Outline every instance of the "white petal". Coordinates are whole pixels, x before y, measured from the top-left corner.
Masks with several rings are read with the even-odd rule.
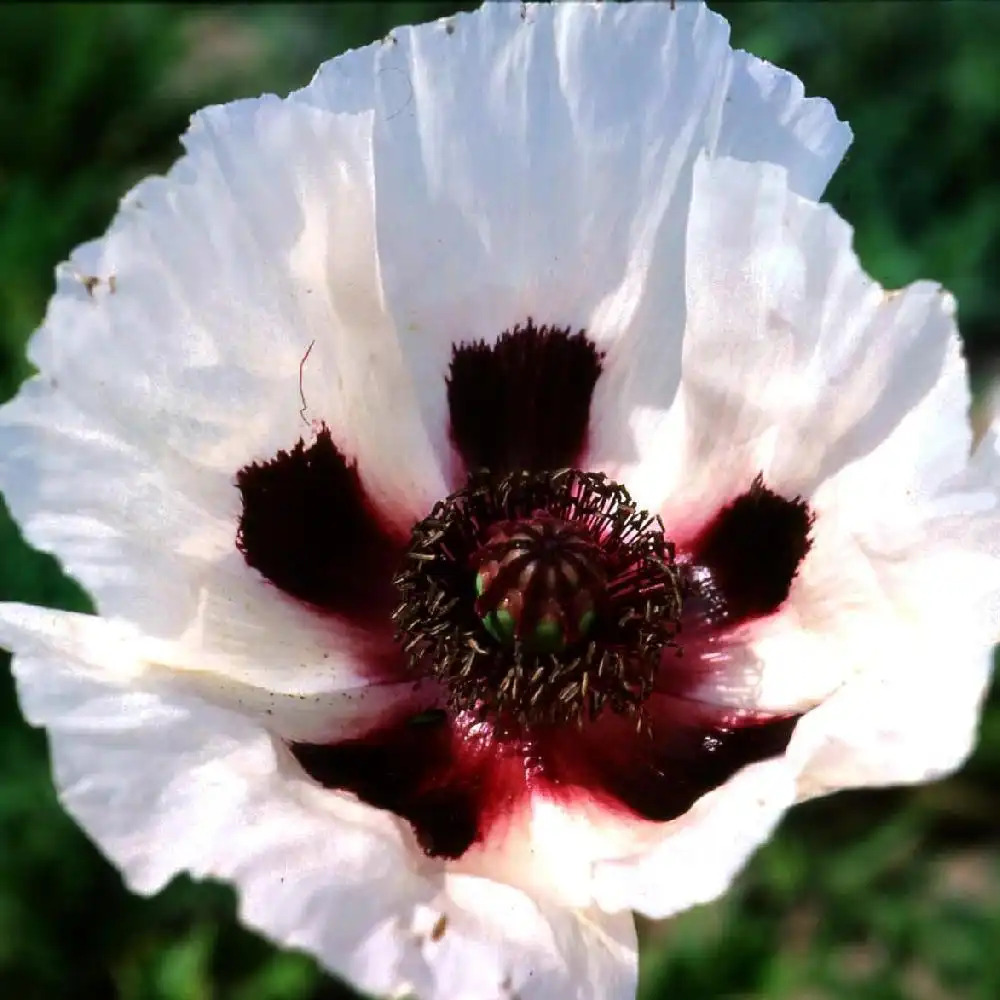
[[[810,708],[892,648],[905,622],[882,594],[877,572],[871,568],[872,546],[856,537],[908,518],[916,527],[930,515],[926,507],[944,481],[964,467],[968,452],[968,393],[950,299],[924,283],[890,296],[863,273],[850,246],[850,228],[829,209],[795,196],[781,167],[703,158],[697,165],[688,235],[688,315],[677,398],[670,410],[637,412],[632,423],[646,460],[622,472],[639,504],[660,512],[672,537],[683,545],[727,502],[746,490],[758,472],[782,496],[806,496],[816,517],[812,546],[780,615],[747,626],[731,637],[742,655],[720,658],[709,679],[722,703],[752,702],[768,711],[800,711]]]
[[[789,188],[786,172],[777,167],[703,158],[696,169],[687,247],[688,308],[678,397],[668,412],[649,409],[634,416],[634,429],[648,462],[630,471],[629,480],[643,503],[661,511],[676,534],[695,529],[723,503],[746,489],[758,471],[780,494],[813,496],[824,481],[867,456],[881,488],[877,495],[854,491],[857,504],[884,503],[888,506],[963,467],[968,451],[967,389],[950,298],[924,282],[897,293],[886,293],[863,272],[850,246],[851,230],[831,209],[800,199]]]
[[[17,399],[0,411],[0,475],[11,511],[32,545],[58,554],[64,567],[88,589],[104,614],[130,621],[152,639],[174,642],[184,651],[178,657],[204,671],[211,660],[229,681],[303,697],[362,684],[361,657],[378,654],[374,639],[326,616],[319,616],[283,594],[247,566],[234,545],[240,498],[233,484],[180,460],[157,467],[148,455],[97,428],[90,417],[77,411],[40,376],[26,383]]]
[[[145,181],[128,196],[105,239],[80,248],[63,268],[44,326],[30,344],[31,357],[51,384],[102,429],[164,466],[177,461],[221,482],[253,459],[269,458],[309,433],[309,420],[328,422],[340,447],[358,462],[362,479],[387,516],[408,528],[441,493],[442,480],[433,449],[445,447],[442,435],[434,444],[412,409],[412,394],[392,325],[383,308],[374,241],[371,115],[337,115],[290,101],[267,98],[208,109],[196,116],[184,142],[188,152],[165,178]]]
[[[865,540],[869,546],[890,551],[900,536],[911,541],[915,538],[928,545],[934,555],[947,560],[944,571],[952,581],[954,592],[943,586],[933,568],[922,577],[926,589],[959,596],[963,615],[969,619],[968,634],[987,644],[1000,641],[1000,584],[996,578],[1000,561],[1000,418],[995,418],[980,438],[969,463],[956,472],[942,462],[941,473],[950,475],[928,495],[920,495],[922,503],[906,517],[897,516],[896,522],[868,525],[870,537]],[[838,484],[847,478],[841,475]]]
[[[88,664],[36,647],[14,657],[20,699],[30,720],[49,729],[53,766],[62,802],[139,892],[155,892],[179,872],[234,881],[239,893],[241,919],[276,941],[310,951],[327,967],[373,993],[399,995],[409,990],[431,1000],[525,997],[585,1000],[627,1000],[634,995],[636,959],[631,918],[558,910],[532,901],[515,889],[462,875],[450,875],[415,851],[408,828],[392,815],[363,806],[350,797],[324,791],[301,776],[290,756],[255,723],[196,699],[149,690],[134,682],[126,689],[95,676]],[[91,653],[82,641],[75,653],[85,658]]]
[[[948,524],[929,518],[907,550],[877,549],[874,532],[866,540],[872,591],[856,593],[859,604],[867,605],[868,617],[842,620],[838,645],[850,664],[850,675],[839,690],[801,720],[786,754],[799,771],[800,796],[807,797],[842,788],[934,780],[962,764],[975,743],[980,709],[987,689],[993,660],[991,647],[997,636],[996,608],[1000,602],[1000,558],[982,546],[974,547],[955,539]],[[971,513],[955,519],[996,537],[1000,520],[995,511],[985,517]],[[851,588],[850,576],[840,586]]]
[[[997,631],[1000,580],[997,452],[989,436],[969,469],[968,392],[950,298],[927,283],[890,295],[866,278],[850,248],[850,230],[829,210],[795,196],[781,168],[706,160],[698,164],[688,237],[689,308],[678,402],[671,412],[640,415],[649,463],[635,470],[630,485],[683,540],[762,471],[766,482],[788,497],[803,493],[816,516],[813,545],[779,614],[739,630],[740,647],[715,665],[702,693],[707,700],[774,711],[804,711],[784,758],[747,768],[661,832],[662,840],[595,867],[595,894],[602,906],[631,905],[658,917],[717,895],[792,800],[848,787],[928,780],[958,767],[972,745]]]
[[[706,685],[705,700],[727,705],[803,712],[784,756],[746,768],[697,802],[682,818],[664,825],[634,823],[631,831],[592,822],[588,847],[595,861],[591,889],[596,905],[609,908],[628,906],[659,918],[719,896],[794,801],[848,788],[924,781],[938,778],[959,766],[972,748],[993,661],[984,605],[1000,596],[1000,559],[981,550],[960,549],[934,521],[928,520],[920,546],[908,550],[850,552],[846,543],[818,560],[839,580],[830,589],[830,606],[802,599],[773,620],[787,627],[751,635],[745,653],[753,659],[734,660]],[[1000,529],[1000,520],[993,514],[993,531]]]
[[[691,655],[700,656],[707,670],[697,696],[706,702],[779,714],[808,712],[846,685],[881,672],[885,664],[914,683],[926,666],[931,684],[941,665],[938,637],[954,630],[974,634],[977,605],[991,588],[1000,586],[1000,564],[970,556],[941,554],[939,533],[929,519],[921,524],[921,537],[891,544],[885,534],[876,541],[876,524],[847,529],[837,523],[835,511],[824,511],[813,529],[814,542],[792,585],[789,597],[775,614],[749,622],[717,638],[719,652],[692,646]],[[946,614],[938,590],[946,577],[958,598],[954,617]],[[988,644],[981,632],[974,641]],[[910,513],[901,507],[900,521]]]
[[[852,140],[851,128],[838,120],[831,104],[822,98],[805,98],[803,85],[794,75],[748,53],[735,50],[723,78],[724,98],[715,102],[708,124],[711,153],[749,161],[768,161],[788,168],[791,189],[804,196],[818,199]],[[394,31],[381,41],[359,49],[351,50],[320,66],[310,84],[293,95],[297,100],[337,112],[358,113],[376,108],[376,75],[379,71],[379,51],[399,44],[401,32]],[[660,31],[672,30],[667,17],[682,21],[701,5],[693,0],[683,0],[679,19],[675,5],[668,14],[659,3],[633,2],[620,18],[639,18],[643,6],[659,7]],[[378,84],[389,92],[395,87],[402,107],[410,101],[411,82],[402,72]],[[468,14],[459,14],[417,31],[469,31]],[[525,28],[546,17],[545,5],[526,3],[517,12]],[[496,22],[497,38],[504,39],[517,26],[511,13]],[[571,18],[594,18],[591,4],[579,3]],[[698,15],[709,18],[715,31],[729,29],[722,18],[708,11]],[[500,4],[488,4],[472,18],[492,17]],[[600,64],[582,70],[600,72]]]
[[[421,935],[422,956],[429,969],[413,976],[417,995],[428,1000],[505,1000],[516,997],[526,1000],[633,1000],[636,986],[636,945],[633,918],[627,911],[612,915],[594,911],[577,911],[536,903],[515,889],[482,879],[459,875],[445,878],[442,894],[417,914],[415,930]],[[433,940],[434,923],[443,928],[437,941]]]
[[[433,703],[436,693],[430,685],[416,687],[413,683],[373,684],[351,672],[350,664],[302,665],[272,660],[255,663],[251,657],[194,643],[161,641],[144,634],[129,622],[14,604],[0,604],[0,643],[17,653],[66,657],[89,679],[120,688],[123,694],[134,684],[167,695],[194,696],[251,717],[285,739],[315,742],[356,737],[387,716],[402,711],[417,712]]]
[[[615,399],[618,369],[642,370],[645,346],[664,365],[683,322],[683,234],[692,165],[697,150],[719,147],[735,155],[786,157],[803,190],[814,190],[821,173],[832,171],[848,135],[826,104],[805,101],[782,74],[748,70],[747,60],[728,49],[726,23],[699,4],[588,4],[525,5],[494,3],[471,15],[397,32],[371,52],[375,65],[375,171],[378,243],[387,300],[422,388],[422,411],[433,426],[447,426],[442,380],[454,343],[495,336],[531,315],[539,322],[586,329],[602,347],[628,335],[631,325],[657,323],[655,341],[623,345],[602,381],[609,401]],[[359,92],[333,61],[297,99],[339,107]],[[755,132],[723,109],[731,89],[743,112],[767,117],[766,126]],[[621,423],[606,432],[595,426],[598,452],[620,440]]]
[[[852,141],[852,132],[848,125],[838,120],[831,104],[822,98],[805,99],[803,83],[794,75],[748,53],[737,50],[731,62],[731,74],[722,108],[722,120],[716,144],[711,151],[715,156],[726,156],[749,162],[770,162],[784,167],[788,172],[790,189],[800,195],[818,200]]]
[[[326,110],[338,113],[357,114],[373,111],[375,107],[376,55],[382,45],[392,43],[388,39],[360,48],[349,50],[321,65],[308,85],[289,95],[291,99]]]
[[[968,467],[967,388],[950,298],[928,283],[889,295],[865,277],[850,249],[850,230],[829,210],[794,197],[781,170],[719,161],[698,164],[689,236],[690,308],[679,403],[670,414],[645,414],[651,463],[636,471],[633,483],[681,534],[746,486],[758,471],[785,496],[803,492],[816,515],[814,543],[779,614],[743,629],[743,654],[718,668],[716,701],[808,712],[798,724],[784,759],[756,766],[781,778],[740,802],[750,768],[702,800],[677,825],[690,824],[691,843],[709,844],[700,870],[692,848],[686,868],[694,889],[671,866],[677,833],[667,829],[660,845],[597,867],[608,875],[602,905],[632,905],[658,916],[716,894],[790,801],[850,787],[930,780],[958,767],[971,748],[989,673],[1000,598],[1000,459],[990,434]],[[716,850],[709,802],[749,817],[741,846]],[[716,856],[732,862],[714,868]]]
[[[598,862],[594,870],[594,893],[599,905],[608,909],[630,907],[658,919],[713,899],[725,891],[756,848],[768,838],[795,797],[795,772],[782,757],[749,766],[718,789],[701,798],[684,816],[659,828],[651,846],[634,856]]]
[[[186,140],[190,152],[165,179],[148,180],[133,192],[104,240],[82,247],[61,272],[45,325],[31,342],[31,356],[41,370],[0,413],[0,484],[29,542],[54,554],[91,593],[103,613],[133,621],[151,636],[218,653],[217,662],[234,667],[229,680],[306,696],[357,682],[356,662],[368,641],[288,600],[246,565],[234,546],[240,506],[233,476],[248,460],[265,459],[311,432],[300,417],[299,368],[313,337],[317,340],[302,370],[309,416],[328,421],[344,451],[360,460],[362,479],[384,515],[406,529],[442,495],[443,479],[420,423],[406,415],[408,394],[394,331],[383,311],[373,239],[370,117],[353,119],[267,98],[201,114]]]
[[[802,799],[848,788],[923,782],[939,778],[957,769],[971,752],[978,734],[979,715],[993,663],[992,651],[954,639],[926,652],[923,659],[904,661],[905,652],[896,655],[895,670],[866,674],[847,685],[801,721],[787,752],[790,760],[802,771],[797,785]]]

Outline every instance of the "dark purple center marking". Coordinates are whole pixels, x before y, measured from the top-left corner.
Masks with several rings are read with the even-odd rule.
[[[367,804],[391,811],[409,822],[422,850],[430,857],[456,859],[485,837],[494,823],[511,813],[515,800],[525,792],[523,769],[519,773],[516,761],[503,755],[503,746],[465,739],[444,711],[431,711],[406,719],[397,720],[359,739],[328,746],[297,744],[291,749],[307,774],[326,787],[351,792]]]
[[[410,823],[420,847],[428,856],[455,859],[490,836],[528,794],[535,791],[571,806],[575,800],[596,800],[606,807],[645,820],[665,822],[683,815],[701,796],[721,785],[741,768],[784,751],[798,717],[724,719],[678,699],[655,696],[650,731],[637,733],[630,719],[609,713],[583,727],[550,725],[485,738],[481,726],[468,731],[443,712],[396,721],[360,739],[328,746],[296,745],[291,749],[307,774],[326,787],[353,793],[369,805],[390,810]]]
[[[509,688],[507,700],[495,697],[488,715],[476,714],[482,698],[463,701],[444,691],[440,708],[412,718],[386,718],[366,736],[328,745],[293,744],[292,750],[304,771],[323,786],[348,792],[376,808],[390,810],[409,823],[422,850],[430,857],[455,859],[497,833],[527,795],[538,793],[567,804],[592,799],[630,816],[658,822],[674,819],[746,765],[782,753],[798,720],[727,711],[693,700],[699,657],[687,663],[665,644],[659,684],[638,685],[634,669],[637,611],[603,613],[613,586],[648,588],[659,576],[611,573],[604,565],[610,529],[592,528],[610,516],[597,501],[616,495],[614,484],[590,484],[594,508],[578,507],[589,494],[571,488],[572,505],[563,494],[568,473],[510,481],[500,471],[569,465],[584,447],[591,391],[601,366],[585,337],[528,325],[506,334],[497,345],[457,348],[448,389],[455,439],[469,465],[492,467],[498,495],[459,491],[457,512],[468,511],[469,550],[454,575],[461,587],[423,595],[423,604],[437,615],[456,601],[455,621],[474,639],[454,662],[459,680],[485,662]],[[356,470],[323,429],[315,440],[239,470],[236,481],[244,504],[236,541],[248,564],[289,595],[334,614],[352,616],[372,631],[387,631],[399,597],[392,586],[406,547],[383,528],[362,487]],[[781,605],[810,546],[811,513],[804,500],[781,498],[758,477],[744,493],[718,511],[684,554],[672,578],[672,552],[636,549],[667,581],[678,580],[682,633],[722,637],[734,623],[771,613]],[[530,598],[559,624],[558,641],[527,645],[517,630],[520,597]],[[464,536],[439,504],[422,541],[447,536],[449,553]],[[555,710],[534,714],[533,685],[556,702],[586,706],[566,723]],[[414,664],[400,648],[388,672],[396,680],[414,676]],[[593,698],[613,681],[625,687],[603,710]],[[647,516],[635,511],[626,494],[619,533]],[[582,541],[562,535],[584,523],[593,529]],[[419,664],[419,676],[437,676],[441,664]],[[497,674],[500,664],[515,664],[511,676]],[[499,619],[501,606],[509,611],[510,629]],[[531,640],[546,618],[536,615]],[[514,502],[527,489],[532,503]],[[575,587],[588,599],[578,608]],[[591,562],[602,570],[598,587]]]
[[[696,801],[748,765],[783,753],[800,716],[775,717],[692,701],[700,664],[696,654],[688,661],[667,649],[657,690],[644,700],[641,731],[630,714],[606,711],[573,724],[502,717],[499,722],[476,722],[473,711],[442,710],[429,717],[395,721],[361,739],[330,746],[298,746],[293,749],[307,773],[327,787],[354,793],[369,805],[391,810],[409,822],[421,847],[430,857],[457,858],[489,837],[526,796],[537,792],[572,808],[575,801],[595,801],[626,816],[662,823],[683,815]],[[688,575],[683,620],[700,638],[722,633],[740,620],[773,612],[786,598],[799,565],[808,552],[812,516],[803,500],[778,497],[758,476],[748,490],[718,512],[685,555]],[[519,540],[517,532],[504,522],[505,539]],[[561,559],[574,549],[560,546]]]
[[[248,465],[237,473],[236,482],[243,502],[236,543],[247,563],[287,594],[331,613],[357,618],[366,623],[384,620],[383,629],[390,630],[388,617],[396,597],[391,580],[404,546],[383,528],[360,483],[356,469],[337,448],[325,427],[309,447],[302,441],[289,451],[281,451],[270,461]]]
[[[499,475],[517,471],[538,471],[577,467],[586,442],[592,393],[601,371],[601,356],[586,334],[547,326],[536,326],[530,318],[523,326],[515,326],[490,347],[483,342],[455,346],[447,386],[452,439],[468,471],[487,469]]]
[[[810,533],[814,515],[802,498],[786,499],[767,487],[758,474],[748,490],[721,509],[695,540],[689,552],[692,590],[685,605],[685,622],[690,624],[700,619],[703,624],[728,625],[775,612],[788,596],[794,578],[811,545]]]
[[[570,797],[583,793],[646,820],[665,822],[683,815],[703,795],[719,787],[743,767],[784,752],[799,716],[776,718],[749,715],[743,717],[658,694],[647,702],[651,731],[637,735],[623,718],[606,714],[582,732],[555,731],[540,735],[545,779],[555,797]]]

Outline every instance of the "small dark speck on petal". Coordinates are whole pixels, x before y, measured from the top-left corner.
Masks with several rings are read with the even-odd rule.
[[[515,990],[513,986],[513,982],[511,977],[508,973],[503,979],[500,984],[500,989],[505,1000],[520,1000],[520,996]],[[528,975],[531,976],[532,974],[529,970]]]
[[[438,942],[444,937],[448,926],[448,916],[442,913],[435,922],[431,930],[430,935],[431,941]]]

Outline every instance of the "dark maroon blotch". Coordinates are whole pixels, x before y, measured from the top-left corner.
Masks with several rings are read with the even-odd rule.
[[[490,823],[504,811],[511,790],[504,785],[499,746],[493,755],[483,755],[477,748],[461,741],[444,712],[431,713],[393,722],[359,739],[328,745],[294,744],[291,749],[305,772],[325,787],[354,793],[362,801],[377,808],[390,810],[410,823],[421,849],[430,857],[457,859],[485,835]]]
[[[811,545],[810,534],[813,518],[807,503],[802,498],[786,499],[764,485],[762,476],[757,476],[749,489],[723,508],[695,540],[690,552],[694,586],[686,610],[685,618],[704,612],[714,624],[731,624],[744,619],[762,616],[777,610],[787,597],[793,580]]]
[[[736,722],[715,721],[706,713],[694,721],[691,705],[670,699],[659,699],[677,707],[652,711],[649,731],[638,733],[628,719],[604,715],[588,733],[554,733],[540,740],[545,779],[562,795],[577,788],[605,801],[616,803],[644,819],[663,823],[683,815],[702,796],[720,786],[745,766],[783,753],[800,716],[773,719],[749,718]]]
[[[468,343],[455,346],[446,385],[453,441],[468,471],[485,468],[500,476],[517,470],[538,471],[575,467],[586,444],[592,394],[601,370],[601,354],[584,333],[536,325],[531,320],[504,333],[495,344]]]
[[[674,699],[659,699],[663,704],[650,719],[651,731],[637,732],[632,720],[611,713],[583,729],[561,725],[527,728],[515,736],[494,734],[495,742],[485,741],[481,733],[465,734],[454,727],[446,712],[431,713],[393,722],[360,738],[329,745],[293,744],[291,750],[307,774],[325,787],[353,793],[373,807],[391,811],[410,823],[421,849],[429,856],[454,860],[491,835],[495,825],[510,817],[519,798],[530,791],[524,775],[531,773],[530,788],[560,799],[572,810],[576,797],[594,799],[651,821],[664,822],[681,816],[703,795],[720,786],[744,766],[783,753],[799,716],[776,719],[748,719],[722,724],[705,715],[693,721],[691,705]]]
[[[328,429],[323,428],[311,446],[300,440],[291,451],[281,451],[270,461],[248,465],[237,473],[236,484],[243,500],[236,544],[248,564],[289,595],[335,613],[364,619],[387,618],[396,596],[390,581],[403,547],[383,526],[364,492],[356,470],[335,445]]]
[[[784,752],[799,717],[772,718],[734,712],[684,697],[689,691],[683,683],[671,694],[662,689],[643,701],[640,720],[607,710],[581,726],[480,719],[439,709],[404,718],[388,718],[364,736],[328,745],[295,744],[290,748],[306,773],[325,787],[351,793],[373,807],[391,811],[409,823],[421,849],[431,858],[456,859],[494,834],[527,793],[544,793],[574,808],[575,800],[593,799],[656,823],[674,819],[746,766]],[[248,561],[289,593],[338,611],[348,602],[385,609],[393,594],[382,592],[398,554],[372,514],[356,475],[325,431],[314,445],[280,453],[272,462],[243,469],[237,479],[245,503],[238,542]],[[685,553],[688,579],[684,618],[707,634],[744,618],[769,613],[782,604],[810,544],[811,514],[804,500],[781,498],[758,477],[746,492],[721,509]],[[492,429],[477,440],[507,457],[530,443]]]

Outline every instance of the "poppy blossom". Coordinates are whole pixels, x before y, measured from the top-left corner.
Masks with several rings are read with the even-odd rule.
[[[434,998],[629,998],[636,985],[633,909],[658,918],[717,896],[795,801],[853,786],[928,780],[957,766],[971,747],[996,632],[998,457],[994,432],[972,454],[967,381],[951,296],[927,281],[888,293],[861,270],[846,223],[819,200],[851,137],[826,101],[807,98],[795,77],[729,46],[727,24],[698,4],[501,4],[411,29],[326,63],[303,91],[209,108],[195,116],[176,166],[130,191],[105,236],[74,251],[28,353],[38,372],[0,412],[0,485],[29,542],[56,555],[95,598],[97,616],[4,604],[0,616],[26,718],[47,729],[60,800],[139,892],[154,892],[180,871],[234,882],[245,922],[371,991]]]

